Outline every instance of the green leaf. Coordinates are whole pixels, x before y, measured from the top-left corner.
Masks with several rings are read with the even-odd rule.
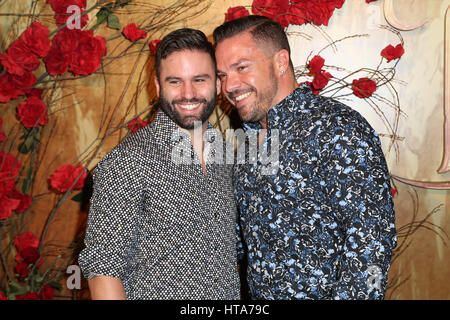
[[[30,130],[32,131],[25,132],[22,138],[25,139],[22,143],[20,143],[18,147],[18,151],[23,154],[27,154],[32,150],[34,149],[36,145],[40,142],[36,135],[38,131],[34,130]]]
[[[10,295],[17,295],[24,294],[29,291],[30,287],[28,286],[22,286],[18,283],[13,281],[10,285],[9,292]]]
[[[120,26],[119,18],[115,15],[113,14],[109,14],[107,20],[108,18],[108,27],[115,29],[120,30],[121,27]]]
[[[82,203],[83,199],[83,192],[81,192],[77,194],[73,197],[70,199],[76,202]]]
[[[52,281],[48,283],[48,285],[58,290],[62,290],[62,285],[58,282],[54,281]]]
[[[23,194],[27,194],[31,185],[32,176],[33,168],[30,166],[28,169],[27,177],[24,180],[22,187],[22,192]]]
[[[23,154],[28,154],[31,150],[31,149],[25,142],[21,142],[23,143],[20,143],[18,147],[18,151]]]
[[[97,19],[97,24],[99,25],[107,21],[108,16],[111,14],[111,10],[110,9],[106,7],[102,7],[96,15]]]
[[[111,9],[106,6],[104,6],[96,13],[97,20],[96,24],[90,29],[93,30],[94,30],[99,26],[107,21],[108,17],[112,12],[111,13]]]

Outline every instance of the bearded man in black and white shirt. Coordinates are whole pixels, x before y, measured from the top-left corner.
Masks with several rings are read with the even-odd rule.
[[[240,291],[236,252],[236,209],[231,178],[231,164],[205,161],[204,150],[212,129],[207,120],[215,107],[220,83],[216,76],[214,49],[201,31],[186,28],[172,32],[163,39],[157,50],[155,61],[156,74],[155,83],[161,106],[152,123],[128,137],[98,164],[94,174],[94,187],[85,240],[85,247],[78,258],[84,275],[88,280],[92,299],[239,299]],[[190,142],[188,152],[193,160],[190,164],[181,164],[173,160],[173,155],[182,152],[180,140],[184,137]],[[199,130],[204,137],[194,140],[194,132]]]

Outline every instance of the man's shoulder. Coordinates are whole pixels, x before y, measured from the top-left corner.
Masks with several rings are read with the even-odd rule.
[[[146,126],[131,134],[124,139],[116,146],[98,163],[97,168],[108,168],[112,166],[122,166],[134,168],[138,168],[156,156],[158,145],[155,143],[153,129],[151,125]]]
[[[320,128],[319,132],[330,131],[345,132],[349,130],[357,130],[371,134],[375,133],[375,131],[364,117],[360,113],[349,106],[333,98],[320,95],[313,95],[312,93],[307,95],[303,102],[305,105],[299,112],[303,115],[299,117],[295,117],[295,122],[298,122],[298,125],[304,128]]]

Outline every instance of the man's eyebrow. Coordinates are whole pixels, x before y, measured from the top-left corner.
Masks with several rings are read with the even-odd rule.
[[[164,80],[164,81],[168,82],[166,81],[181,80],[181,79],[180,77],[172,76],[167,76]]]
[[[242,63],[248,62],[251,60],[247,59],[242,59],[230,65],[230,68],[234,68],[241,64]],[[218,69],[217,72],[217,74],[226,74],[226,72],[224,72]]]
[[[170,81],[175,81],[173,80],[181,81],[182,79],[181,77],[173,76],[168,76],[163,80],[167,82]],[[211,77],[212,76],[206,73],[204,74],[199,74],[194,76],[193,78],[195,79],[202,78],[206,78],[210,79]]]
[[[205,74],[207,73],[203,74],[195,75],[194,78],[211,78],[211,75],[209,74]]]

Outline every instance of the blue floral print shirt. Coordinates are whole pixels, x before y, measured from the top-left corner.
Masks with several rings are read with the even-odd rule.
[[[234,171],[234,187],[240,213],[240,227],[243,238],[244,251],[248,254],[247,278],[252,299],[383,299],[387,284],[387,278],[392,252],[397,243],[394,209],[388,170],[377,134],[360,114],[342,103],[329,98],[312,94],[307,85],[302,85],[267,113],[268,129],[259,151],[264,147],[276,148],[275,129],[279,140],[279,159],[273,172],[262,172],[266,167],[259,156],[257,163],[248,162],[248,148],[246,148],[246,163],[236,165]],[[258,123],[248,123],[243,126],[247,136],[249,131],[262,129]]]

